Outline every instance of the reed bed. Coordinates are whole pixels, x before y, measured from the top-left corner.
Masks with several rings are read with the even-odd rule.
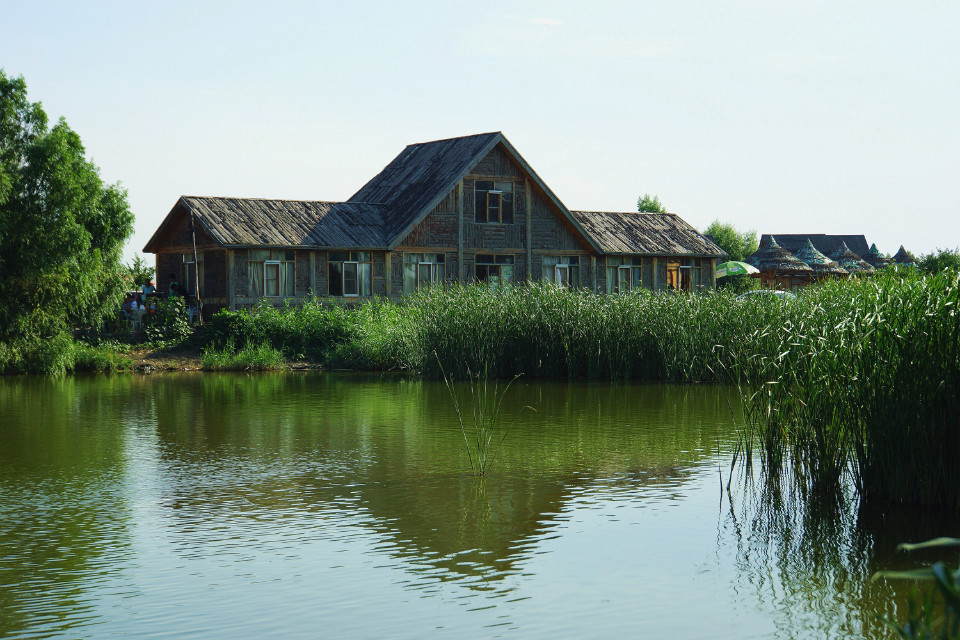
[[[647,291],[608,296],[537,283],[494,290],[482,287],[455,285],[419,293],[397,302],[377,300],[351,307],[313,301],[300,306],[218,314],[208,331],[214,344],[269,345],[288,358],[306,358],[334,367],[414,371],[428,377],[467,379],[471,372],[484,371],[492,378],[572,378],[734,383],[746,390],[746,412],[738,458],[749,463],[758,454],[771,482],[782,482],[785,470],[802,493],[828,495],[850,479],[864,499],[960,507],[960,466],[954,461],[960,449],[960,313],[960,277],[951,270],[927,277],[914,271],[892,270],[873,279],[836,280],[807,289],[797,300],[754,299],[742,301],[721,290],[691,296]]]
[[[427,376],[440,377],[439,366],[460,376],[485,367],[501,379],[516,376],[689,381],[724,381],[751,374],[752,359],[742,357],[757,347],[772,346],[756,339],[768,323],[777,323],[790,311],[777,301],[738,302],[733,295],[721,292],[690,296],[642,291],[627,295],[601,296],[582,290],[561,289],[550,285],[533,284],[496,291],[472,286],[459,286],[415,296],[408,303],[416,317],[416,336],[410,344],[419,350],[410,357]],[[427,356],[436,351],[439,362]]]
[[[960,508],[960,468],[955,461],[960,448],[960,278],[955,271],[925,277],[912,272],[894,271],[873,279],[831,282],[808,293],[786,325],[770,329],[777,341],[776,356],[759,355],[757,379],[764,381],[761,389],[749,397],[746,445],[759,444],[766,470],[773,477],[789,468],[798,487],[807,494],[822,496],[836,490],[846,477],[851,480],[863,500]]]

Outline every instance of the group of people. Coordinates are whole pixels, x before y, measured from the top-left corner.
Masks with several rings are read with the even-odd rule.
[[[189,303],[190,293],[188,287],[180,284],[175,274],[170,272],[169,277],[169,287],[168,298],[182,297],[186,300],[184,301]],[[151,281],[150,285],[153,286]]]
[[[187,287],[180,284],[175,274],[171,273],[169,277],[169,288],[166,294],[158,290],[154,282],[150,279],[146,279],[141,286],[139,292],[129,292],[120,308],[130,321],[138,321],[144,313],[153,314],[156,310],[156,298],[183,298],[185,303],[190,304],[190,293]]]

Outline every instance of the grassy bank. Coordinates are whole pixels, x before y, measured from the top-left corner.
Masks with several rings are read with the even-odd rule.
[[[485,370],[497,377],[509,378],[522,373],[526,377],[711,381],[757,375],[756,351],[774,348],[775,336],[763,328],[783,323],[792,310],[776,301],[738,302],[733,295],[721,292],[692,296],[642,292],[621,296],[602,296],[537,284],[496,291],[474,286],[452,286],[411,296],[400,303],[376,301],[350,308],[311,301],[297,308],[264,307],[251,312],[222,312],[208,325],[207,336],[215,346],[269,344],[291,359],[308,359],[333,367],[415,371],[432,378],[441,378],[441,368],[462,378],[469,371]]]
[[[123,371],[131,371],[133,364],[132,360],[125,352],[125,346],[116,342],[103,342],[95,345],[81,340],[76,340],[68,333],[60,333],[49,336],[32,339],[19,339],[8,342],[0,342],[0,374],[58,374],[68,372],[96,371],[100,372]]]

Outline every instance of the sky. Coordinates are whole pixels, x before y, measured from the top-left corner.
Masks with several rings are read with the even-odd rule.
[[[104,180],[125,187],[137,223],[124,255],[131,260],[143,247],[181,195],[345,201],[410,143],[500,130],[569,209],[633,211],[639,196],[649,192],[701,232],[715,219],[761,233],[861,234],[889,255],[903,245],[917,255],[960,245],[960,1],[771,0],[489,1],[323,2],[52,2],[5,2],[0,23],[0,66],[8,76],[24,76],[30,100],[41,102],[52,123],[62,116],[79,135]]]

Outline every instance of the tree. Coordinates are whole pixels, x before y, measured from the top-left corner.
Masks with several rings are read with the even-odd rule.
[[[715,220],[703,233],[710,236],[719,247],[729,254],[728,260],[735,261],[742,261],[758,249],[757,233],[753,230],[742,232],[738,231],[733,225]],[[727,288],[736,293],[741,293],[757,287],[758,280],[747,275],[733,275],[720,278],[717,282],[718,288]]]
[[[637,202],[637,208],[639,212],[662,213],[666,213],[666,209],[655,194],[652,198],[650,194],[644,194]]]
[[[704,235],[710,236],[717,245],[729,254],[729,261],[742,261],[757,250],[758,246],[757,234],[755,230],[740,232],[731,223],[722,223],[717,219],[704,231]]]
[[[151,266],[139,255],[135,255],[133,259],[130,263],[124,265],[125,275],[125,287],[134,289],[138,289],[147,280],[153,280],[155,273],[155,267]]]
[[[98,325],[104,315],[118,306],[123,287],[122,246],[132,231],[133,220],[125,190],[116,185],[103,185],[98,168],[86,159],[81,139],[62,119],[50,130],[41,104],[28,102],[24,78],[10,78],[0,69],[0,342],[49,338],[78,325]]]
[[[952,269],[956,271],[960,271],[960,249],[955,249],[951,250],[938,248],[936,252],[926,254],[920,257],[918,261],[918,265],[923,272],[930,274],[935,274],[947,269]]]

